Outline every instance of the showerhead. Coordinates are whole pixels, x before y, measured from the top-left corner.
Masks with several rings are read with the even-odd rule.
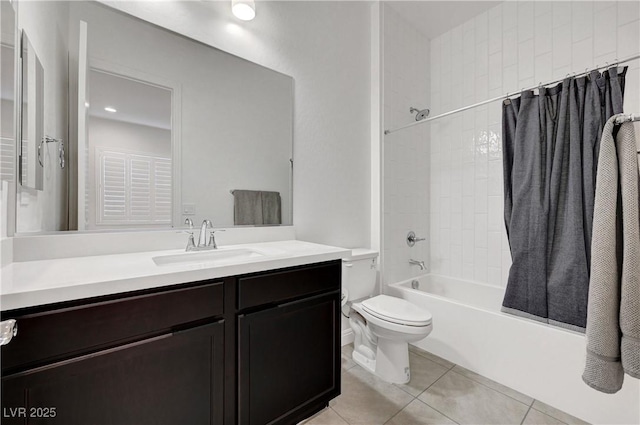
[[[416,108],[412,107],[410,107],[410,113],[416,113],[415,119],[416,121],[420,121],[424,119],[429,115],[430,111],[431,110],[427,109],[420,110]]]

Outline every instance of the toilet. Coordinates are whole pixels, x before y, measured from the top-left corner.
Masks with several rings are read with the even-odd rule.
[[[408,343],[418,341],[428,336],[432,329],[432,316],[427,310],[402,299],[384,295],[371,296],[375,290],[377,270],[376,263],[378,252],[366,249],[353,249],[351,257],[342,260],[343,313],[349,318],[349,324],[354,334],[353,360],[360,366],[388,382],[400,384],[407,383],[410,379]]]

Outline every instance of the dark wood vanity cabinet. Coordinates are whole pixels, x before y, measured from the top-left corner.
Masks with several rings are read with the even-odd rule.
[[[2,347],[2,424],[9,424],[198,424],[222,423],[224,398],[224,354],[223,281],[212,281],[185,285],[180,287],[59,304],[52,307],[38,307],[3,313],[3,319],[12,318],[17,319],[18,335],[7,345]]]
[[[2,320],[13,318],[18,322],[18,335],[1,349],[2,383],[2,424],[236,424],[294,424],[318,411],[340,392],[339,315],[340,261],[326,263],[137,292],[3,312]]]
[[[341,266],[337,265],[310,267],[284,274],[279,272],[238,279],[240,313],[238,320],[238,350],[239,354],[238,373],[238,423],[242,425],[255,424],[295,424],[319,410],[340,393],[340,278]],[[267,291],[270,286],[274,287],[275,291]]]

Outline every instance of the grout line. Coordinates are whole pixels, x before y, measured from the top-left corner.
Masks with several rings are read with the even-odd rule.
[[[450,417],[433,406],[427,403],[422,400],[416,398],[416,400],[417,400],[422,403],[431,408],[442,415],[450,420],[456,424],[460,424]]]
[[[528,415],[530,411],[532,408],[530,405],[527,411],[523,417],[524,418],[520,421],[520,425],[523,425],[524,421]]]
[[[394,419],[397,415],[401,413],[404,408],[395,414],[388,420],[382,425],[384,425],[388,424],[390,421]]]
[[[417,399],[416,398],[414,395],[413,398],[401,408],[386,421],[385,422],[384,424],[388,423],[391,420],[401,412],[410,404]],[[395,385],[394,383],[393,385]],[[386,396],[385,397],[386,399]]]
[[[560,419],[553,415],[550,412],[546,412],[533,407],[534,402],[535,404],[536,399],[534,399],[534,401],[531,406],[531,410],[532,409],[538,412],[553,418],[564,424],[566,424],[568,423],[563,420],[565,419]],[[573,418],[574,416],[569,414],[565,412],[562,413],[566,413],[565,414],[572,417]],[[558,409],[555,409],[561,412],[563,412]],[[548,405],[551,407],[554,407],[552,406]],[[580,418],[575,418],[578,419]]]
[[[527,404],[522,401],[515,398],[514,397],[499,390],[491,387],[473,378],[458,372],[459,371],[451,370],[450,371],[470,380],[489,389],[497,392],[500,394],[510,398],[513,400],[530,407],[532,406],[535,400],[531,397],[524,394],[523,395],[532,399],[531,403]],[[509,387],[503,385],[496,382],[496,383],[512,390],[512,391],[516,391]],[[488,380],[489,378],[484,377]],[[481,376],[483,375],[478,375]]]
[[[335,410],[330,406],[329,405],[329,409],[331,409],[336,415],[342,419],[345,423],[350,424],[347,420],[343,417]]]
[[[407,394],[413,397],[414,399],[418,397],[417,396],[411,393],[404,388],[401,387],[397,384],[391,384],[396,388],[401,390]],[[407,384],[403,384],[401,385],[405,385]],[[418,393],[421,394],[422,392]]]
[[[441,375],[441,376],[428,386],[417,396],[415,397],[417,398],[422,394],[424,393],[430,388],[434,385],[441,379],[450,372],[450,369]],[[432,407],[433,409],[433,406],[429,406]]]

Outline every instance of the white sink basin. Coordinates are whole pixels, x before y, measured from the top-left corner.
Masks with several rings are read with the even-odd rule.
[[[156,265],[160,266],[180,264],[228,264],[249,259],[260,257],[264,255],[258,251],[246,248],[228,249],[221,249],[205,251],[187,252],[176,254],[157,256],[152,258]]]

